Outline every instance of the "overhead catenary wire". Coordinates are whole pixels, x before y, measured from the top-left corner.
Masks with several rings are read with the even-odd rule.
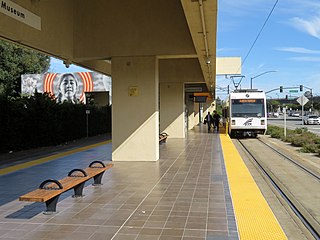
[[[240,70],[243,66],[245,62],[252,50],[257,41],[261,34],[269,19],[275,8],[278,3],[279,0],[276,0],[270,12],[269,13],[267,18],[266,19],[259,32],[251,46],[249,50],[241,64],[241,66],[239,66],[239,68],[237,72],[240,71]]]

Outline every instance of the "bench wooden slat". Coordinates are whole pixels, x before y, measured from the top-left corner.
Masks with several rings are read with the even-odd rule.
[[[113,166],[113,164],[109,164],[104,167],[94,168],[96,167],[89,167],[84,170],[87,174],[87,176],[83,177],[67,177],[59,181],[62,185],[64,189],[37,189],[19,197],[19,200],[22,201],[41,202],[45,202],[54,197],[73,188],[78,185],[92,178],[105,171]],[[54,184],[49,184],[48,187],[56,187],[56,185]]]
[[[56,189],[58,190],[52,189],[37,189],[24,195],[19,197],[19,200],[22,201],[43,202],[45,202],[53,197],[58,195],[71,189],[75,186],[91,178],[87,177],[67,177],[59,181],[63,185],[63,189]],[[51,184],[47,187],[55,187],[55,184]]]

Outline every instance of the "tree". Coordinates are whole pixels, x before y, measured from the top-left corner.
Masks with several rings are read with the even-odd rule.
[[[274,112],[278,109],[281,104],[279,101],[275,100],[267,100],[267,105],[268,105],[270,109],[269,110],[270,112]]]
[[[221,114],[222,116],[222,100],[218,97],[217,96],[216,103],[216,110],[220,116]]]
[[[29,74],[44,73],[49,69],[50,65],[50,57],[36,51],[32,50],[7,42],[0,40],[0,94],[10,95],[14,95],[21,92],[21,74]]]

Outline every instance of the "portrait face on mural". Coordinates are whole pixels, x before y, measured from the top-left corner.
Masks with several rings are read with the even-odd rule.
[[[58,101],[61,102],[67,101],[75,103],[77,100],[76,94],[78,86],[79,85],[75,76],[72,73],[62,74],[61,76],[59,84],[59,88]]]

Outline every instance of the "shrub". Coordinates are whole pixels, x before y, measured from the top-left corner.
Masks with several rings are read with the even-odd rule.
[[[33,148],[58,145],[68,141],[81,138],[86,137],[86,111],[88,108],[92,111],[88,117],[89,127],[89,136],[92,136],[104,133],[111,132],[111,106],[103,107],[87,106],[83,104],[77,104],[67,103],[59,104],[47,94],[36,93],[34,96],[12,98],[0,95],[0,152],[4,152],[28,149]]]
[[[267,135],[271,135],[272,132],[280,129],[280,127],[269,125],[267,128],[267,132],[266,133]]]
[[[320,137],[318,136],[314,139],[314,143],[319,144],[320,146]]]
[[[296,128],[294,131],[293,129],[293,133],[300,134],[308,132],[308,129],[305,127],[301,128]]]
[[[279,138],[283,141],[291,143],[293,146],[300,147],[300,151],[302,152],[311,153],[317,153],[320,157],[320,137],[313,133],[309,132],[307,128],[297,128],[294,130],[287,130],[287,133],[285,138],[284,135],[284,129],[276,126],[268,126],[267,134],[271,135],[271,137],[275,138]]]
[[[297,135],[296,135],[292,137],[291,142],[292,145],[297,147],[301,147],[305,145],[305,137],[304,139],[303,135],[299,135],[301,134]]]
[[[320,146],[316,144],[312,143],[313,144],[307,144],[303,146],[300,150],[301,152],[308,153],[319,153],[320,148],[319,148]]]
[[[271,137],[276,138],[282,138],[284,136],[283,129],[279,127],[273,126],[268,126],[267,133],[269,135],[271,135]]]
[[[287,136],[283,141],[290,143],[291,143],[295,140],[293,139],[297,136],[294,134],[289,132],[288,134],[287,132]]]

